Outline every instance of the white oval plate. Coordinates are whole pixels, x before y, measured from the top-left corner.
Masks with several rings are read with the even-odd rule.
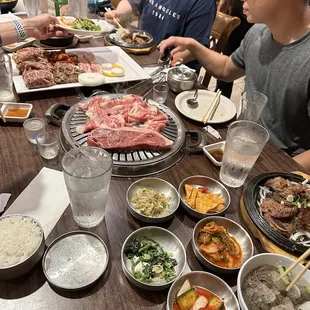
[[[197,100],[199,105],[195,108],[189,107],[187,103],[187,99],[193,98],[194,91],[186,91],[181,93],[176,97],[175,101],[175,105],[179,112],[185,116],[195,121],[202,122],[202,119],[212,102],[214,98],[216,93],[211,91],[203,90],[198,90],[198,96]],[[221,96],[219,105],[212,118],[207,122],[210,124],[215,124],[224,123],[232,119],[236,114],[236,108],[233,102],[229,99],[223,96]]]
[[[90,19],[92,21],[97,25],[101,26],[101,30],[97,31],[91,31],[74,29],[69,26],[65,25],[61,22],[60,17],[57,17],[59,21],[59,24],[57,24],[57,27],[61,29],[65,30],[69,33],[71,33],[77,35],[87,36],[92,35],[99,35],[103,33],[106,33],[113,30],[114,28],[113,26],[109,24],[105,21],[104,20]],[[74,17],[70,16],[65,16],[65,20],[69,22],[73,21],[76,19]]]

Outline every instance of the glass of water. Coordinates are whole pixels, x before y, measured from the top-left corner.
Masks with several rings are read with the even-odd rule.
[[[238,110],[237,115],[237,119],[240,120],[246,120],[256,122],[258,122],[262,113],[262,112],[268,101],[268,97],[264,94],[256,91],[244,91],[241,96]]]
[[[36,139],[38,135],[45,132],[45,122],[43,119],[39,118],[31,118],[27,120],[23,123],[23,125],[25,133],[26,136],[29,141],[34,144],[38,144],[37,143]]]
[[[59,148],[59,138],[57,134],[53,132],[43,132],[36,137],[36,139],[39,151],[42,157],[46,159],[51,159],[55,158],[58,154]]]
[[[165,102],[167,98],[169,89],[167,85],[165,84],[157,84],[153,86],[153,99],[154,101],[162,104],[165,103]]]
[[[73,149],[67,153],[65,155],[62,160],[62,168],[70,201],[74,219],[80,227],[89,228],[97,226],[101,223],[104,218],[110,183],[111,179],[112,165],[112,158],[108,152],[100,148],[83,146],[83,147]]]
[[[33,17],[39,15],[39,0],[24,0],[24,5],[26,9],[28,17]]]
[[[220,171],[220,178],[223,183],[230,187],[238,187],[242,186],[269,138],[269,133],[265,128],[255,122],[247,121],[237,121],[229,124],[228,130],[222,163]]]

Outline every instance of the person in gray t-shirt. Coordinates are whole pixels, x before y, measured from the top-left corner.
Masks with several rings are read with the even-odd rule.
[[[206,69],[210,74],[219,79],[229,82],[246,75],[245,84],[246,90],[255,90],[266,94],[269,100],[267,105],[261,116],[261,122],[269,132],[272,141],[280,148],[289,154],[308,171],[310,171],[310,31],[310,10],[307,0],[246,0],[243,5],[243,12],[247,17],[248,22],[257,24],[248,32],[239,49],[230,57],[219,54],[206,48],[191,38],[171,37],[160,44],[161,52],[169,46],[173,46],[172,54],[188,49],[191,53]]]

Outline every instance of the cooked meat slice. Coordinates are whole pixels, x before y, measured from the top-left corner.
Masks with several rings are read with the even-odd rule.
[[[72,64],[68,63],[56,63],[54,67],[54,79],[57,84],[73,83],[77,83],[78,81],[78,76],[80,73],[76,66]]]
[[[310,232],[310,208],[306,207],[305,207],[298,209],[300,210],[298,215],[296,219],[296,229],[299,230],[305,230]]]
[[[20,74],[21,74],[26,70],[43,70],[47,71],[52,72],[53,68],[52,64],[48,63],[50,62],[44,61],[43,59],[40,61],[25,61],[17,65],[17,67],[19,70]]]
[[[271,216],[271,215],[267,213],[263,215],[266,221],[270,226],[281,234],[287,237],[290,237],[294,230],[294,225],[290,222],[281,221]]]
[[[28,71],[24,71],[23,76],[24,81],[27,88],[38,88],[51,86],[55,84],[54,81],[53,75],[51,72],[44,70],[32,70]]]
[[[294,204],[290,202],[289,202],[284,198],[277,193],[275,192],[270,192],[272,193],[267,193],[266,197],[269,198],[270,198],[281,204],[285,204],[283,205],[290,207],[294,207]]]
[[[18,64],[28,60],[37,60],[38,58],[43,56],[43,50],[39,48],[29,47],[27,48],[25,48],[21,49],[14,53],[12,57],[16,64]]]
[[[291,195],[295,197],[299,195],[305,190],[305,186],[301,184],[295,184],[281,177],[276,177],[272,179],[269,179],[264,185],[271,188],[281,196],[285,198],[287,198],[287,196]]]
[[[286,218],[290,218],[296,215],[298,208],[294,207],[290,207],[280,203],[270,198],[265,198],[267,199],[264,199],[261,205],[261,209],[263,213],[267,213],[271,216],[275,218],[281,219]]]

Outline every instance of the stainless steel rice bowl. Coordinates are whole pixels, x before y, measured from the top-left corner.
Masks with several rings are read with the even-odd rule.
[[[2,234],[1,238],[6,238],[7,241],[8,238],[12,238],[11,246],[17,245],[19,247],[18,254],[20,249],[20,245],[18,245],[18,241],[22,242],[27,243],[26,237],[29,236],[29,231],[25,231],[24,235],[18,237],[18,232],[22,233],[21,226],[21,222],[18,225],[15,229],[11,226],[13,230],[9,231],[7,226],[4,232],[2,227],[4,222],[8,223],[8,221],[26,221],[34,224],[33,228],[37,226],[39,235],[38,240],[35,244],[34,248],[28,256],[23,258],[19,261],[12,264],[13,265],[8,264],[4,267],[4,261],[0,266],[0,278],[1,280],[17,278],[25,274],[31,270],[40,260],[44,254],[45,246],[45,241],[43,229],[39,223],[36,219],[29,216],[22,215],[16,214],[4,216],[0,218],[0,230],[2,230]],[[5,250],[4,248],[6,245],[0,242],[0,250],[3,254]],[[9,250],[12,251],[12,248]]]

